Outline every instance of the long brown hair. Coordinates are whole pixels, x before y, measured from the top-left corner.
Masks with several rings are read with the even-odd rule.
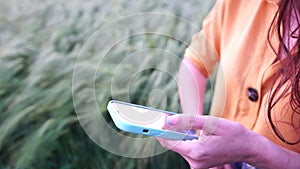
[[[277,12],[270,27],[268,35],[269,44],[270,44],[277,56],[277,60],[281,63],[280,64],[279,68],[274,78],[275,80],[279,80],[274,85],[271,90],[272,91],[269,100],[267,112],[270,123],[273,130],[277,136],[279,138],[284,142],[290,145],[294,145],[300,143],[300,134],[297,141],[290,141],[286,140],[272,119],[272,110],[279,101],[284,97],[288,95],[290,99],[289,100],[289,105],[292,110],[292,118],[296,115],[300,115],[300,90],[299,86],[300,70],[300,16],[300,0],[281,0],[279,3],[279,7]],[[278,38],[279,46],[275,47],[272,43],[271,40],[274,35]],[[291,123],[295,130],[297,130],[292,119]],[[289,43],[293,41],[293,44]],[[299,121],[295,122],[299,124]]]

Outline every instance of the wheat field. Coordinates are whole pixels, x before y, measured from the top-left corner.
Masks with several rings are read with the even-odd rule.
[[[168,1],[164,0],[144,1],[124,0],[100,1],[90,0],[86,1],[74,0],[14,0],[8,1],[0,0],[0,144],[0,168],[7,169],[29,169],[33,168],[42,169],[60,168],[65,169],[82,168],[93,169],[117,169],[188,168],[188,164],[179,156],[172,152],[166,152],[152,157],[142,158],[132,158],[120,156],[106,150],[93,141],[83,129],[78,120],[76,109],[96,109],[89,106],[92,97],[86,92],[90,88],[94,89],[94,97],[97,102],[97,111],[101,112],[111,125],[105,106],[110,99],[116,99],[163,109],[176,112],[180,112],[179,98],[177,92],[176,76],[180,59],[193,34],[200,29],[202,21],[215,2],[211,0]],[[206,103],[205,112],[208,112],[212,90],[208,88],[206,96]],[[126,35],[131,35],[119,40]],[[107,46],[110,51],[105,51]],[[145,65],[141,67],[140,62]]]

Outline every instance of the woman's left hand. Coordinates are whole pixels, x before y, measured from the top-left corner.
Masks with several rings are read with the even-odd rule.
[[[180,140],[170,140],[166,139],[158,138],[159,141],[163,147],[171,150],[180,154],[184,158],[185,158],[193,169],[214,167],[217,166],[234,162],[247,162],[247,158],[254,156],[260,148],[260,145],[257,145],[253,139],[256,134],[249,130],[244,127],[239,123],[220,118],[210,116],[190,115],[174,115],[168,117],[168,124],[167,128],[186,129],[192,129],[201,130],[201,134],[198,140],[188,140],[184,141]]]

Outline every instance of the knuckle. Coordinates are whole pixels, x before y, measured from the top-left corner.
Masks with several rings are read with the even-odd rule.
[[[188,119],[187,120],[187,125],[191,127],[193,127],[196,123],[197,119],[196,121],[197,116],[195,115],[189,115]]]
[[[245,133],[245,128],[241,123],[237,122],[233,122],[231,125],[232,131],[235,133],[233,134],[240,135],[242,134]]]
[[[237,122],[233,122],[233,126],[236,130],[241,131],[243,131],[244,127],[241,123]]]

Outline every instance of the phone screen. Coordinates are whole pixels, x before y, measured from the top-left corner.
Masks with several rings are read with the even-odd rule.
[[[144,107],[135,106],[124,104],[119,103],[115,103],[116,108],[121,117],[129,123],[136,124],[143,127],[147,127],[157,129],[162,129],[165,125],[167,116],[171,115],[170,113],[153,109],[144,108]]]

